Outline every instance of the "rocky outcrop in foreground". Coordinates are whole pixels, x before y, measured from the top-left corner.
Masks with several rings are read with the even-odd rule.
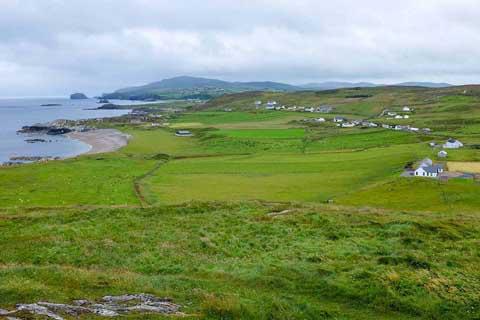
[[[148,314],[183,315],[179,312],[180,306],[171,302],[171,299],[165,298],[159,298],[153,295],[143,294],[128,294],[117,296],[106,296],[102,298],[101,302],[94,302],[87,300],[75,300],[72,305],[46,302],[40,302],[32,304],[18,304],[15,310],[11,311],[0,309],[0,319],[22,319],[22,315],[24,316],[28,315],[41,316],[51,319],[58,320],[64,320],[64,316],[71,317],[76,317],[89,314],[102,317],[116,317],[133,313],[139,314]]]

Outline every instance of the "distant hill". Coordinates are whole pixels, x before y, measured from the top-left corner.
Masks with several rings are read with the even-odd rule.
[[[308,90],[326,90],[361,87],[365,88],[385,86],[385,85],[366,82],[335,82],[335,81],[316,83],[311,83],[299,86],[276,82],[269,81],[251,82],[232,82],[215,79],[185,76],[180,76],[159,81],[140,86],[123,88],[111,93],[104,94],[101,98],[108,99],[154,100],[183,99],[194,99],[207,100],[227,94],[238,93],[250,91],[262,91],[285,92]],[[446,83],[418,82],[403,82],[392,86],[408,86],[434,88],[440,88],[452,86]]]
[[[453,85],[446,83],[442,83],[424,82],[405,82],[401,83],[395,84],[395,86],[408,86],[417,87],[436,88],[443,88],[450,87]]]
[[[330,82],[313,83],[309,83],[301,86],[302,88],[314,90],[328,90],[345,88],[366,87],[375,87],[380,85],[378,85],[373,83],[365,82],[359,82],[355,83],[349,82],[340,82],[328,81]]]
[[[235,93],[249,91],[293,91],[302,89],[288,84],[267,81],[263,82],[231,82],[214,79],[184,76],[180,76],[155,82],[143,86],[131,87],[118,90],[112,93],[104,94],[102,98],[111,99],[137,99],[141,100],[152,99],[208,99],[228,93]]]
[[[355,88],[357,87],[362,88],[377,87],[386,86],[388,85],[382,84],[378,84],[367,82],[337,82],[329,81],[331,82],[311,83],[300,86],[303,88],[310,90],[327,90],[349,88]],[[445,83],[421,82],[402,82],[404,83],[393,84],[388,86],[409,86],[414,87],[437,88],[443,88],[452,86],[451,84]]]

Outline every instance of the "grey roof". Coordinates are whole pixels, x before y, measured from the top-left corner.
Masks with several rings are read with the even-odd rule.
[[[429,173],[437,173],[444,168],[443,165],[437,164],[438,165],[426,166],[428,167],[423,167],[423,171],[424,170]]]

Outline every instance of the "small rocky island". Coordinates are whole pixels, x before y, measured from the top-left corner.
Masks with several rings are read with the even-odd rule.
[[[77,100],[88,99],[88,98],[85,94],[81,93],[74,93],[70,95],[70,99],[73,100]]]

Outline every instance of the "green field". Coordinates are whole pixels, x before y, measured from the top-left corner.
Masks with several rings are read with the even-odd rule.
[[[428,156],[435,161],[462,162],[475,166],[480,160],[480,90],[477,86],[434,89],[384,87],[380,88],[335,90],[320,92],[252,92],[222,96],[203,105],[185,106],[185,112],[163,114],[166,125],[154,128],[149,121],[136,125],[117,119],[103,122],[102,126],[117,128],[133,136],[128,145],[115,153],[83,156],[68,160],[0,168],[0,308],[11,309],[15,304],[40,301],[63,302],[86,298],[95,300],[105,295],[146,292],[170,297],[181,306],[187,318],[199,319],[478,319],[480,291],[479,257],[480,187],[478,178],[441,180],[399,177],[406,167]],[[403,123],[434,130],[430,135],[373,128],[339,128],[329,121],[336,115],[385,123]],[[255,100],[276,100],[285,105],[309,106],[332,105],[335,110],[329,114],[318,114],[256,110]],[[448,150],[448,159],[437,159],[438,148],[430,148],[428,142],[440,143],[453,136],[465,143],[464,149]],[[405,104],[414,107],[410,119],[390,120],[379,115],[386,108],[399,112]],[[177,137],[174,132],[180,128],[192,130],[192,137]],[[303,120],[319,116],[327,118],[327,124]],[[157,319],[161,316],[130,315],[132,319]]]
[[[130,292],[148,292],[170,297],[183,306],[184,313],[210,318],[232,319],[237,318],[255,319],[288,318],[311,319],[399,319],[477,317],[480,287],[478,266],[480,253],[475,239],[479,231],[478,215],[453,215],[357,211],[353,209],[330,208],[311,206],[266,205],[249,203],[227,204],[192,204],[187,206],[138,209],[54,210],[18,212],[14,214],[4,214],[0,224],[0,243],[2,247],[0,278],[1,305],[6,307],[21,301],[52,300],[65,303],[80,298],[97,299],[103,295]],[[291,209],[290,213],[274,217],[268,213]]]

